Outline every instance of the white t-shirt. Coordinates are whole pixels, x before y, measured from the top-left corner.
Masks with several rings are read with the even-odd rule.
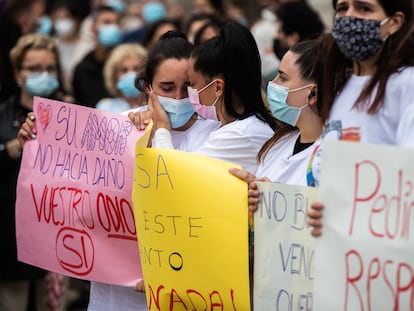
[[[173,149],[191,152],[196,149],[206,141],[211,131],[217,129],[221,124],[217,121],[201,119],[197,119],[190,128],[183,131],[178,131],[174,130],[170,131],[164,128],[157,129],[154,135],[152,142],[152,147],[154,148]]]
[[[285,184],[305,186],[307,185],[306,176],[308,162],[314,148],[314,144],[295,154],[293,154],[295,144],[300,134],[298,130],[283,137],[274,144],[268,152],[264,160],[260,163],[256,173],[256,177],[268,177],[273,182]]]
[[[190,152],[192,152],[197,149],[206,142],[212,131],[217,130],[220,126],[220,122],[212,120],[198,119],[188,130],[179,132],[180,131],[172,131],[172,136],[174,145],[177,148],[175,149]]]
[[[261,147],[274,133],[268,124],[260,120],[255,116],[251,116],[241,120],[236,120],[221,127],[216,130],[211,132],[205,143],[198,148],[193,150],[193,152],[199,154],[241,165],[243,169],[255,174],[258,166],[256,157]]]
[[[408,67],[392,75],[389,79],[386,87],[384,101],[383,105],[379,111],[374,114],[368,114],[366,110],[361,111],[354,107],[355,102],[365,85],[371,77],[369,76],[351,76],[343,90],[336,98],[327,123],[324,128],[323,139],[336,140],[342,140],[378,144],[395,145],[409,147],[414,147],[414,67]],[[315,185],[317,185],[319,180],[320,162],[322,152],[320,146],[312,162],[312,172]],[[373,101],[374,96],[370,97]]]
[[[130,311],[144,311],[148,310],[147,306],[145,293],[135,291],[133,287],[122,286],[97,282],[91,281],[90,284],[90,294],[89,298],[88,311],[111,311],[115,310]],[[121,115],[127,115],[130,111],[134,112],[146,110],[148,106],[141,106],[122,112]]]

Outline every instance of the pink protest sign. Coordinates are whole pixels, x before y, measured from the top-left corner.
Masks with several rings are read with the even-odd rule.
[[[16,228],[19,260],[48,270],[79,278],[121,285],[133,285],[142,275],[131,198],[133,178],[135,141],[144,134],[136,129],[127,117],[94,109],[41,98],[34,97],[34,108],[36,116],[37,139],[26,142],[18,181],[16,207]]]

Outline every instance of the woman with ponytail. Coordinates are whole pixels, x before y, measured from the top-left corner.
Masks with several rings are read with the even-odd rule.
[[[255,172],[257,168],[257,162],[256,157],[261,147],[273,134],[276,127],[276,121],[267,108],[262,97],[261,82],[261,64],[258,49],[253,37],[247,28],[237,23],[228,23],[221,28],[220,35],[209,40],[194,49],[191,55],[188,70],[190,85],[188,89],[190,101],[200,118],[216,120],[220,121],[220,127],[210,133],[209,137],[200,147],[188,150],[200,154],[238,164],[248,171]],[[152,112],[155,130],[153,146],[165,148],[182,148],[173,145],[170,135],[171,126],[154,93],[150,92],[149,108]],[[148,122],[148,115],[136,115],[131,117],[138,128],[144,127]]]

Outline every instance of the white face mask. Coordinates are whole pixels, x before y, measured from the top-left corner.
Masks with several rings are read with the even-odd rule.
[[[62,18],[60,19],[59,19],[55,22],[54,27],[56,33],[58,37],[65,38],[69,37],[73,35],[75,31],[75,24],[73,20],[69,18]]]

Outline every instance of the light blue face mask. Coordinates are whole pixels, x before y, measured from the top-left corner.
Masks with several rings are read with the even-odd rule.
[[[41,17],[38,23],[38,29],[37,27],[36,33],[45,35],[49,35],[51,33],[52,27],[52,23],[50,17],[46,15],[45,15]]]
[[[106,47],[113,47],[121,42],[122,37],[122,33],[119,26],[115,24],[107,24],[99,27],[98,35],[98,39],[101,44]]]
[[[306,107],[308,103],[300,107],[292,107],[288,105],[286,101],[289,94],[287,93],[301,90],[309,87],[313,85],[306,85],[302,87],[294,89],[289,90],[289,88],[277,84],[270,81],[267,88],[267,95],[271,111],[274,117],[281,121],[291,125],[296,126],[298,120],[302,109]]]
[[[49,96],[59,87],[59,83],[56,77],[46,72],[41,73],[29,73],[26,80],[25,84],[25,88],[27,92],[31,95],[36,96]]]
[[[141,92],[135,87],[135,82],[137,74],[136,72],[129,72],[122,76],[116,85],[117,89],[126,97],[131,98],[135,98],[139,96]]]
[[[171,126],[173,129],[181,127],[186,124],[195,112],[188,98],[179,99],[179,100],[173,98],[158,96],[159,101],[164,110],[167,112]]]
[[[121,0],[106,0],[105,4],[111,7],[120,14],[124,13],[126,7],[125,3]]]
[[[144,5],[142,9],[142,15],[146,23],[152,23],[166,17],[166,10],[163,4],[158,2],[151,2],[144,4]]]

